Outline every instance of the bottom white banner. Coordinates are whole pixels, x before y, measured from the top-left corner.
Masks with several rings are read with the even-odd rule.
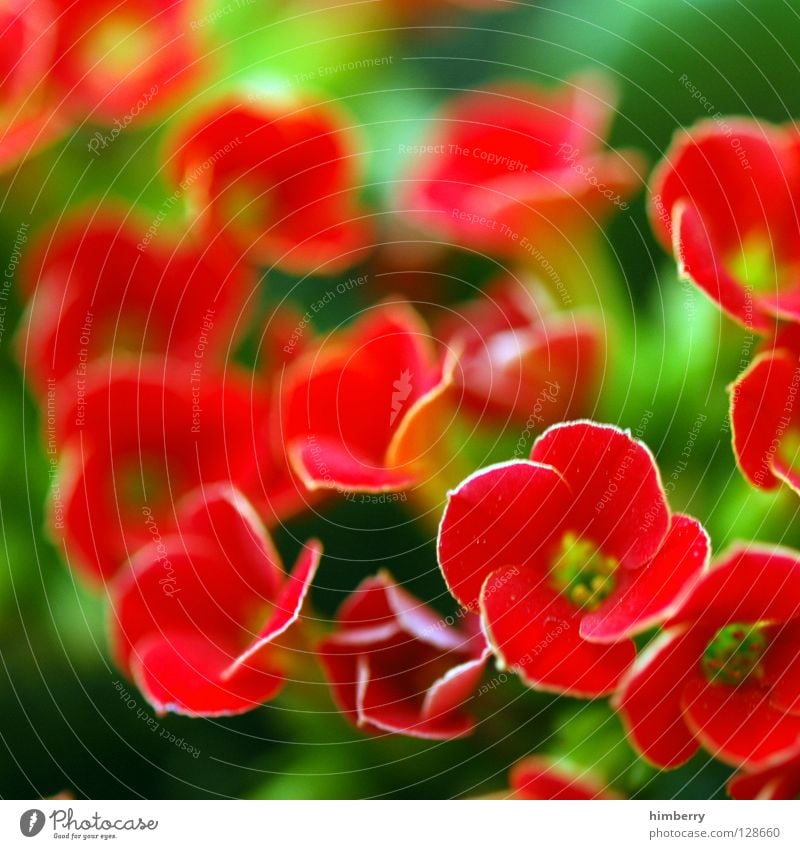
[[[226,845],[231,847],[312,846],[339,849],[428,847],[446,841],[468,846],[495,845],[505,839],[517,846],[573,847],[584,840],[595,849],[641,849],[646,846],[681,847],[800,847],[800,808],[797,802],[745,802],[564,801],[550,802],[466,801],[442,802],[422,801],[318,802],[284,801],[0,801],[0,846],[32,846],[52,842],[112,842],[116,846],[166,847]]]

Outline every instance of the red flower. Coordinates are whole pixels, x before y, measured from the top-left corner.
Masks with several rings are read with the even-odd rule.
[[[0,131],[0,171],[7,169],[56,139],[67,127],[66,117],[57,100],[50,72],[56,48],[56,31],[55,10],[48,0],[5,0],[0,9],[0,41],[2,48],[0,55],[0,117],[2,124]]]
[[[674,251],[682,273],[744,326],[762,332],[774,326],[776,317],[800,318],[800,220],[795,200],[800,186],[800,150],[793,127],[779,127],[743,119],[730,119],[725,122],[701,122],[693,128],[679,133],[652,179],[650,207],[655,232],[666,248]]]
[[[183,127],[172,140],[168,154],[169,169],[207,233],[215,237],[220,231],[232,232],[241,248],[257,262],[277,265],[286,270],[299,273],[324,271],[330,273],[355,262],[368,244],[370,227],[357,195],[358,149],[351,120],[331,104],[314,103],[283,92],[245,91],[241,100],[229,99],[217,104]]]
[[[337,630],[319,646],[320,656],[337,705],[354,724],[384,731],[431,739],[448,739],[471,733],[475,722],[463,709],[479,683],[488,654],[484,639],[477,629],[476,616],[468,619],[463,630],[450,625],[436,613],[398,586],[386,572],[366,579],[341,607],[337,620]]]
[[[800,469],[797,451],[800,446],[800,400],[797,395],[800,388],[800,330],[791,324],[780,331],[775,339],[760,353],[732,385],[730,414],[733,446],[737,462],[744,475],[753,485],[766,490],[776,489],[783,481],[800,494]]]
[[[800,656],[796,650],[800,640],[800,560],[793,551],[764,547],[736,547],[705,575],[668,623],[669,627],[641,656],[620,689],[616,704],[627,724],[632,741],[648,760],[662,767],[675,767],[687,761],[700,745],[725,762],[751,769],[766,768],[800,746]]]
[[[452,594],[468,610],[480,609],[488,638],[500,660],[535,688],[584,697],[612,694],[636,656],[632,636],[651,628],[673,612],[706,567],[709,540],[698,522],[684,515],[670,515],[654,460],[646,447],[615,427],[583,421],[553,426],[534,443],[530,461],[511,461],[476,472],[450,494],[439,532],[439,563]]]
[[[427,451],[439,438],[446,413],[444,409],[452,379],[452,362],[442,364],[436,357],[426,327],[411,308],[398,303],[386,303],[375,308],[349,328],[334,335],[333,340],[298,359],[287,374],[282,390],[282,439],[291,465],[309,489],[334,489],[376,492],[398,490],[411,486],[422,477]]]
[[[800,755],[795,755],[787,760],[775,766],[771,766],[750,772],[739,772],[728,782],[728,792],[735,799],[768,799],[795,800],[800,798]]]
[[[30,294],[27,318],[19,337],[20,357],[29,379],[42,391],[48,380],[60,380],[69,375],[76,383],[85,377],[88,364],[113,353],[127,352],[137,356],[152,354],[208,363],[231,349],[245,324],[241,313],[254,281],[241,263],[235,263],[219,244],[202,251],[187,243],[171,243],[162,238],[149,242],[145,223],[113,209],[100,209],[90,216],[82,212],[70,219],[54,234],[42,233],[26,259],[24,282]]]
[[[510,773],[511,798],[523,800],[581,800],[618,798],[615,793],[610,792],[603,782],[590,774],[564,765],[545,757],[531,756],[514,765]]]
[[[460,310],[460,315],[442,328],[445,338],[459,354],[459,369],[455,372],[465,404],[478,417],[488,416],[506,421],[510,418],[521,424],[532,423],[540,430],[553,423],[588,414],[596,395],[604,354],[601,330],[591,313],[560,313],[554,310],[544,290],[537,290],[535,297],[520,282],[510,279],[495,282],[486,292]]]
[[[481,92],[464,94],[449,101],[435,121],[435,129],[413,153],[418,160],[410,172],[402,206],[432,229],[468,247],[507,254],[531,250],[544,233],[573,232],[582,227],[594,227],[617,207],[626,208],[625,200],[639,186],[641,166],[637,155],[606,151],[602,145],[613,109],[613,95],[601,79],[579,78],[550,91],[529,84],[506,83]]]
[[[182,92],[199,67],[201,56],[191,22],[198,15],[199,5],[189,0],[127,0],[54,0],[58,11],[58,28],[57,59],[53,71],[63,91],[63,98],[75,108],[88,112],[91,119],[110,124],[123,131],[132,122],[150,122],[159,116],[164,106]]]
[[[62,450],[57,483],[51,494],[51,522],[66,544],[70,563],[94,581],[109,579],[129,556],[151,538],[144,513],[151,515],[164,535],[174,526],[174,504],[195,487],[223,481],[246,487],[257,472],[256,442],[265,414],[263,402],[255,400],[244,376],[229,376],[224,380],[212,371],[173,362],[148,361],[113,364],[100,362],[89,370],[77,397],[69,390],[64,398],[58,385],[48,391],[47,447],[51,456]]]
[[[290,650],[278,640],[296,621],[320,559],[321,547],[315,540],[307,543],[291,575],[285,575],[279,557],[255,512],[240,493],[228,486],[210,487],[193,492],[178,507],[178,531],[162,538],[154,531],[153,540],[133,557],[130,570],[123,571],[111,586],[112,612],[110,623],[114,653],[119,666],[131,675],[148,701],[160,713],[169,711],[192,716],[213,716],[243,713],[274,697],[281,688]]]

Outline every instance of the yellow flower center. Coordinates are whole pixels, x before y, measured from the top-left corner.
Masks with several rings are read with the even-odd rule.
[[[552,564],[550,573],[553,584],[558,591],[562,593],[576,606],[591,611],[597,609],[614,591],[616,584],[615,572],[618,566],[616,559],[606,555],[591,541],[579,538],[573,532],[567,532],[563,537]]]
[[[762,659],[769,643],[760,625],[734,623],[720,629],[706,648],[701,663],[703,671],[709,682],[736,686],[751,678],[760,679],[763,675]]]

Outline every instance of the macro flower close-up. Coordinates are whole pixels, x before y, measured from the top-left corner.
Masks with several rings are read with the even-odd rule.
[[[0,0],[0,829],[0,846],[37,837],[150,845],[297,841],[329,847],[454,841],[578,846],[794,845],[800,786],[800,133],[798,0]],[[440,807],[460,800],[458,830]]]

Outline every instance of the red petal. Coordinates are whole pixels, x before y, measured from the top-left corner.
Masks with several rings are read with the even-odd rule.
[[[661,548],[652,561],[637,569],[620,568],[617,572],[618,584],[612,596],[595,612],[586,613],[580,624],[580,635],[588,640],[600,642],[613,642],[642,632],[663,621],[678,610],[708,566],[710,542],[704,528],[693,518],[678,514],[673,516],[670,530]]]
[[[715,757],[729,764],[754,768],[771,765],[787,757],[800,746],[800,717],[781,713],[770,706],[768,693],[754,686],[742,685],[735,687],[709,683],[696,674],[689,678],[683,693],[684,716],[704,747]]]
[[[534,242],[538,242],[534,230],[545,222],[551,226],[581,226],[581,220],[609,213],[614,205],[586,176],[594,171],[602,184],[626,197],[638,183],[638,168],[633,156],[598,152],[611,112],[609,86],[599,77],[584,77],[552,90],[526,85],[502,84],[489,91],[466,94],[450,102],[438,120],[437,132],[427,141],[433,154],[417,158],[407,184],[403,205],[430,227],[470,246],[510,253],[519,247],[509,233],[524,233]]]
[[[800,409],[791,400],[798,391],[798,358],[787,350],[778,351],[759,355],[734,383],[731,389],[731,418],[733,445],[738,465],[743,473],[752,484],[766,490],[775,489],[782,479],[796,491],[800,493],[800,474],[782,456],[782,440],[793,425],[799,425]]]
[[[571,770],[545,757],[533,756],[525,759],[514,766],[510,772],[509,781],[514,798],[526,800],[575,800],[608,799],[616,797],[604,785],[593,776],[575,769]]]
[[[417,699],[410,698],[396,687],[396,682],[384,675],[373,674],[371,657],[363,654],[358,660],[357,709],[359,724],[366,724],[390,733],[398,733],[419,738],[445,740],[464,736],[472,731],[475,723],[470,716],[456,710],[430,717],[423,716]]]
[[[675,205],[673,217],[673,228],[675,235],[675,252],[677,256],[680,276],[687,279],[696,285],[748,330],[759,332],[767,331],[775,323],[754,309],[754,298],[740,282],[727,270],[710,239],[707,228],[708,222],[701,218],[697,210],[686,202],[682,201]]]
[[[299,359],[291,368],[283,387],[281,424],[284,440],[289,447],[291,461],[309,487],[378,490],[406,487],[414,477],[402,467],[387,466],[388,456],[393,437],[416,402],[437,385],[441,377],[428,337],[428,332],[414,311],[396,304],[383,304],[336,338],[330,345]],[[371,399],[367,409],[362,402],[365,396]]]
[[[609,695],[616,690],[623,675],[633,662],[636,654],[633,641],[627,640],[609,646],[586,642],[579,633],[581,611],[547,585],[547,579],[533,569],[522,567],[514,575],[499,569],[487,578],[481,595],[481,608],[489,641],[500,660],[534,688],[587,698]]]
[[[683,605],[672,618],[673,623],[697,621],[712,632],[730,623],[784,622],[800,615],[800,561],[794,551],[777,547],[749,544],[745,547],[735,546],[725,553],[702,578]]]
[[[800,714],[800,653],[797,648],[800,644],[800,621],[794,620],[789,623],[772,629],[773,636],[764,659],[765,677],[770,683],[770,705],[783,713]]]
[[[309,490],[335,490],[340,493],[357,492],[377,493],[390,492],[406,489],[416,482],[416,474],[403,470],[387,469],[372,463],[369,457],[359,456],[334,439],[323,437],[310,437],[304,441],[296,440],[288,444],[290,461],[294,470]]]
[[[490,651],[488,647],[480,657],[466,662],[447,671],[443,676],[433,683],[426,693],[421,712],[422,719],[435,722],[443,716],[464,706],[474,695],[482,676]]]
[[[430,609],[399,587],[385,571],[374,578],[367,578],[342,606],[338,616],[339,630],[321,642],[319,653],[336,703],[352,722],[393,732],[435,739],[445,739],[467,733],[473,722],[459,710],[477,687],[488,653],[485,641],[468,627],[464,632],[451,627]]]
[[[218,716],[242,713],[253,709],[275,696],[283,684],[282,676],[265,668],[249,666],[243,668],[233,679],[223,680],[223,671],[229,667],[236,655],[227,647],[199,634],[186,634],[178,632],[166,634],[144,642],[138,650],[133,669],[135,681],[147,699],[159,713],[172,712],[189,716]]]
[[[253,398],[237,377],[223,381],[210,372],[201,382],[199,396],[193,395],[190,365],[148,360],[137,364],[126,360],[123,364],[97,363],[89,370],[84,394],[77,396],[66,390],[69,403],[57,406],[56,436],[48,436],[52,452],[64,448],[57,498],[53,500],[54,518],[71,554],[93,578],[107,579],[133,552],[150,541],[151,534],[144,519],[144,509],[149,510],[161,536],[174,531],[175,502],[200,485],[246,480],[253,474],[253,441],[265,415],[261,401]],[[58,401],[62,384],[58,384],[54,392]]]
[[[252,273],[230,256],[218,257],[219,250],[211,246],[201,250],[160,237],[147,243],[148,222],[107,203],[90,214],[85,210],[71,216],[53,233],[49,227],[34,240],[24,268],[25,284],[32,294],[18,341],[20,357],[37,389],[43,392],[49,379],[70,381],[76,395],[85,388],[86,365],[113,354],[172,356],[196,361],[198,351],[204,362],[214,361],[236,341],[235,330],[244,328],[239,315],[252,282]]]
[[[439,564],[451,593],[465,607],[476,612],[481,588],[488,575],[495,571],[540,562],[543,569],[549,565],[544,562],[550,548],[563,532],[563,519],[570,509],[573,499],[572,493],[556,471],[546,466],[525,461],[512,461],[483,469],[466,479],[457,489],[450,493],[439,529],[438,548]]]
[[[531,454],[531,460],[555,467],[572,490],[574,503],[569,516],[570,530],[595,542],[605,553],[614,556],[621,564],[633,567],[639,566],[654,556],[660,547],[669,528],[670,517],[656,464],[648,448],[616,427],[588,422],[575,422],[553,426],[535,442]]]
[[[188,126],[182,126],[170,144],[175,183],[182,185],[188,180],[196,208],[202,211],[202,227],[212,237],[222,232],[230,233],[245,252],[262,264],[275,264],[292,273],[330,273],[354,263],[369,245],[372,229],[357,198],[356,148],[351,119],[330,103],[309,103],[292,92],[240,91],[237,97],[214,104]],[[241,202],[240,193],[248,205],[242,212]]]
[[[689,130],[680,131],[651,179],[651,213],[655,230],[665,247],[671,248],[669,222],[675,205],[682,200],[697,210],[709,239],[715,246],[715,251],[740,245],[745,235],[755,230],[778,228],[773,237],[791,233],[792,202],[791,189],[798,165],[789,133],[779,127],[744,119],[730,119],[728,128],[715,121],[701,121]],[[732,143],[734,137],[741,143],[737,147]]]
[[[236,570],[251,583],[253,590],[266,599],[272,599],[276,597],[284,576],[279,555],[259,516],[242,493],[229,484],[213,484],[188,494],[178,506],[179,524],[183,533],[207,538],[216,542],[225,557],[226,567]]]
[[[150,520],[146,523],[153,535],[153,541],[139,552],[111,587],[112,610],[111,629],[116,657],[122,667],[127,668],[131,652],[152,635],[180,631],[228,635],[232,644],[246,638],[251,618],[261,609],[274,601],[283,573],[273,545],[245,500],[227,487],[211,488],[206,495],[195,493],[185,502],[181,522],[182,536],[161,537],[157,526]]]
[[[800,757],[795,757],[777,766],[758,770],[751,773],[739,772],[729,781],[728,790],[733,799],[766,799],[795,800],[800,797]]]
[[[689,760],[699,747],[683,718],[682,709],[682,698],[688,674],[699,662],[705,646],[704,635],[680,629],[674,629],[663,633],[641,654],[624,680],[613,703],[621,715],[632,743],[647,760],[662,768],[675,768]]]
[[[322,546],[317,540],[310,540],[306,545],[292,573],[288,577],[274,604],[274,612],[256,640],[240,655],[230,669],[226,671],[226,678],[240,674],[239,670],[257,653],[270,644],[298,620],[305,599],[316,573],[322,553]]]

